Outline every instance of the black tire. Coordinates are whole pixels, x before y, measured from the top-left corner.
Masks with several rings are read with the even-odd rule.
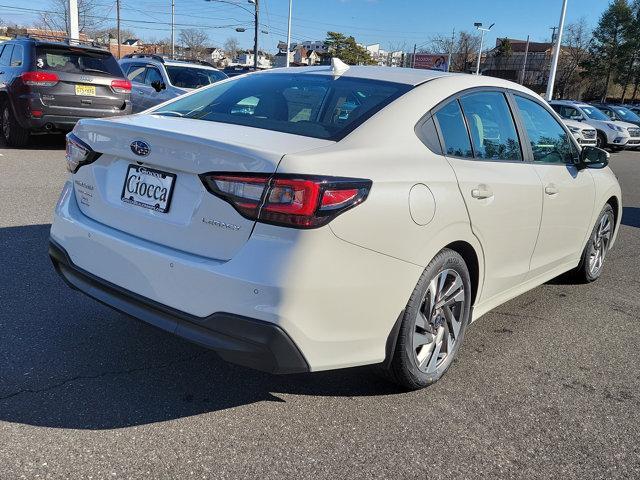
[[[470,275],[466,263],[458,253],[444,248],[428,265],[421,276],[409,300],[402,319],[393,355],[387,373],[388,378],[406,389],[413,390],[419,389],[434,383],[440,379],[451,365],[462,343],[465,331],[470,319],[471,303],[472,299]],[[448,313],[453,313],[461,320],[456,323],[459,329],[450,352],[438,354],[432,371],[426,371],[419,365],[418,352],[415,348],[414,339],[415,332],[420,329],[417,318],[420,312],[427,308],[426,304],[432,294],[429,290],[430,283],[439,279],[441,274],[445,275],[445,283],[451,278],[452,289],[459,279],[463,285],[456,290],[464,293],[464,301],[441,309],[449,308]],[[438,318],[427,321],[432,337],[437,338],[441,328],[450,331],[449,335],[453,338],[451,323],[445,314]],[[432,347],[431,359],[427,362],[431,364],[436,347]],[[436,297],[441,293],[446,297],[444,288]],[[440,355],[446,355],[439,361]],[[444,347],[445,341],[440,338]]]
[[[599,278],[602,272],[605,258],[608,251],[615,226],[615,219],[613,209],[610,204],[606,204],[597,220],[585,247],[584,248],[579,265],[574,272],[576,279],[585,283],[593,282]],[[609,225],[605,237],[602,236],[603,232],[603,224]],[[596,260],[599,251],[601,256],[598,266]]]
[[[5,144],[11,147],[17,148],[26,146],[29,141],[30,134],[29,130],[20,126],[16,119],[12,109],[8,101],[2,103],[0,111],[0,128]]]
[[[606,136],[603,132],[599,131],[597,133],[597,141],[596,145],[598,148],[605,149],[607,146],[607,138]]]

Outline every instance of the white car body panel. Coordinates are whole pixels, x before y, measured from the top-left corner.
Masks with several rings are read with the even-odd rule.
[[[477,263],[473,320],[504,302],[578,265],[580,254],[602,207],[612,198],[621,209],[620,187],[610,169],[575,171],[565,165],[536,165],[525,162],[461,160],[435,154],[417,137],[414,128],[424,115],[445,99],[465,89],[484,86],[532,93],[519,85],[493,78],[394,68],[352,67],[342,75],[421,84],[377,113],[339,142],[324,140],[247,127],[157,115],[152,112],[118,119],[81,121],[73,132],[102,155],[94,164],[81,168],[66,185],[56,209],[51,235],[78,267],[133,293],[202,319],[216,312],[228,312],[275,324],[285,330],[314,371],[381,362],[385,359],[386,343],[425,267],[444,246],[463,243],[475,254]],[[209,171],[323,175],[371,179],[373,183],[368,199],[323,227],[306,231],[256,223],[243,218],[229,205],[206,191],[196,175]],[[145,163],[179,175],[173,201],[174,209],[168,216],[118,203],[126,165],[141,160],[129,149],[132,140],[147,140],[152,151]],[[241,227],[236,231],[218,229],[200,221],[213,210],[218,220]],[[471,198],[470,192],[481,184],[492,188],[494,197],[482,200]],[[327,67],[288,70],[309,75],[328,75]],[[545,187],[554,184],[559,193],[546,195]],[[92,193],[88,206],[81,199]]]

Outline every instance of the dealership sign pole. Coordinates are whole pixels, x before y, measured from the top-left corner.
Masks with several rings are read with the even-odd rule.
[[[69,43],[74,43],[79,40],[79,21],[78,4],[78,0],[69,0],[69,33],[68,31],[69,39]]]
[[[559,29],[554,46],[552,61],[547,87],[546,98],[548,101],[552,100],[555,80],[561,47],[562,37],[566,13],[568,0],[563,0],[563,4],[560,18]]]

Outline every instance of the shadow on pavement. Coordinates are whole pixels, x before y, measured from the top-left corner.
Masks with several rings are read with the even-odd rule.
[[[623,207],[622,224],[628,226],[640,228],[640,208],[634,207]]]
[[[235,366],[222,361],[214,353],[124,316],[67,287],[54,271],[47,254],[49,225],[34,225],[0,229],[0,264],[3,268],[0,288],[0,420],[39,426],[80,429],[110,429],[159,422],[264,401],[284,402],[277,393],[328,396],[366,396],[398,393],[397,389],[375,376],[369,367],[303,375],[275,376]]]
[[[51,133],[53,134],[31,135],[29,143],[26,147],[19,149],[14,150],[27,150],[31,151],[48,150],[58,150],[65,149],[65,134],[61,133]],[[13,148],[6,146],[1,135],[0,138],[0,148],[9,149]]]

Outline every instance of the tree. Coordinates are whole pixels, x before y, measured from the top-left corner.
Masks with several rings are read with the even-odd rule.
[[[49,0],[44,12],[40,13],[39,21],[36,22],[36,27],[51,31],[60,31],[69,32],[70,28],[69,21],[68,4],[68,0]],[[94,32],[102,27],[106,21],[107,17],[106,12],[102,4],[97,0],[78,0],[79,32],[86,33]]]
[[[582,75],[583,65],[589,58],[589,49],[592,39],[592,33],[587,25],[586,20],[583,18],[574,23],[567,25],[563,39],[563,43],[558,65],[556,81],[556,88],[557,94],[560,98],[564,98],[568,95],[575,98],[579,97],[584,83],[584,79]]]
[[[371,65],[376,63],[371,57],[369,53],[366,49],[358,44],[353,36],[348,37],[341,33],[335,32],[327,32],[327,36],[325,42],[327,49],[327,53],[324,57],[336,57],[350,65]]]
[[[228,58],[231,60],[235,59],[238,53],[239,49],[239,44],[238,40],[234,37],[228,37],[223,46],[223,49]]]
[[[506,37],[502,39],[501,38],[498,46],[494,50],[494,56],[508,58],[512,55],[513,51],[512,45],[510,40]]]
[[[203,30],[195,28],[181,30],[179,33],[179,38],[180,42],[189,52],[189,57],[196,59],[203,56],[205,46],[208,41],[208,34]]]
[[[585,63],[587,74],[596,88],[600,90],[600,99],[605,102],[612,81],[616,79],[628,66],[630,53],[628,40],[632,26],[632,12],[627,0],[614,0],[602,15],[596,28],[593,33],[593,40],[589,47],[590,59]]]
[[[460,31],[453,39],[447,35],[436,35],[430,39],[428,49],[429,53],[448,54],[451,50],[452,54],[452,58],[450,67],[450,71],[455,72],[465,72],[469,70],[477,57],[477,53],[480,46],[480,35],[466,31]]]

